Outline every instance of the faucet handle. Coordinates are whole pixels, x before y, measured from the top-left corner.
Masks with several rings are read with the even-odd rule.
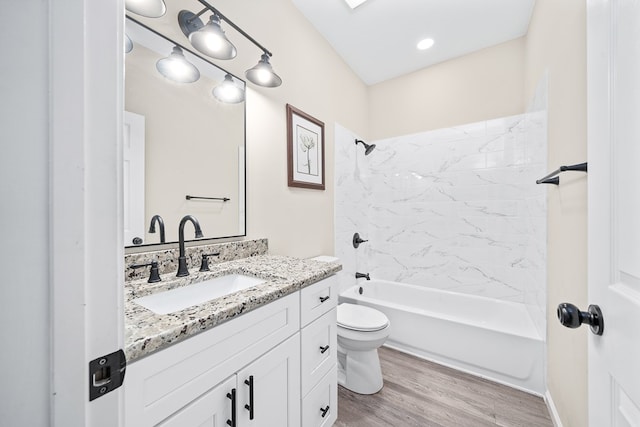
[[[162,281],[161,280],[159,273],[158,262],[156,261],[152,261],[152,262],[144,264],[142,264],[130,265],[130,268],[135,269],[149,266],[151,267],[150,271],[150,275],[148,281],[146,282],[150,283],[154,283]]]
[[[202,259],[201,263],[200,272],[210,271],[209,268],[208,261],[208,257],[214,256],[218,256],[221,254],[219,253],[211,253],[209,254],[202,254]]]

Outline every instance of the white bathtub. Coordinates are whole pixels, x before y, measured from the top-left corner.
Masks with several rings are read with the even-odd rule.
[[[445,365],[540,395],[544,394],[544,344],[526,310],[524,305],[481,297],[438,290],[419,286],[379,280],[370,280],[348,289],[340,295],[340,301],[366,305],[382,311],[390,320],[390,337],[385,345]],[[358,293],[361,284],[364,294]]]

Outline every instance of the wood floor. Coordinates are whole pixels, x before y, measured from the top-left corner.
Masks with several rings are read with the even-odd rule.
[[[530,427],[554,427],[543,399],[538,397],[393,350],[383,347],[379,351],[385,386],[375,395],[359,395],[339,386],[338,399],[338,418],[334,426],[339,427],[389,427],[431,426],[454,427],[509,426]]]

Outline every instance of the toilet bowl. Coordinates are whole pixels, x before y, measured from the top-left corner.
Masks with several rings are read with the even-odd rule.
[[[389,319],[381,312],[369,307],[354,304],[342,303],[337,306],[338,375],[338,383],[348,389],[360,394],[373,394],[379,391],[383,386],[383,381],[377,349],[385,342],[389,335]]]

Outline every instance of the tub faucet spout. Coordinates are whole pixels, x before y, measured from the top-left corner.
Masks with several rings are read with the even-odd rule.
[[[195,238],[202,238],[203,236],[201,228],[199,223],[197,219],[191,215],[185,215],[182,219],[179,225],[179,249],[178,268],[177,277],[181,277],[189,275],[186,260],[185,252],[184,231],[184,227],[186,222],[190,221],[194,225],[195,231]]]
[[[356,272],[355,274],[355,278],[357,279],[362,278],[366,278],[366,280],[370,280],[370,278],[369,273],[362,273]]]

